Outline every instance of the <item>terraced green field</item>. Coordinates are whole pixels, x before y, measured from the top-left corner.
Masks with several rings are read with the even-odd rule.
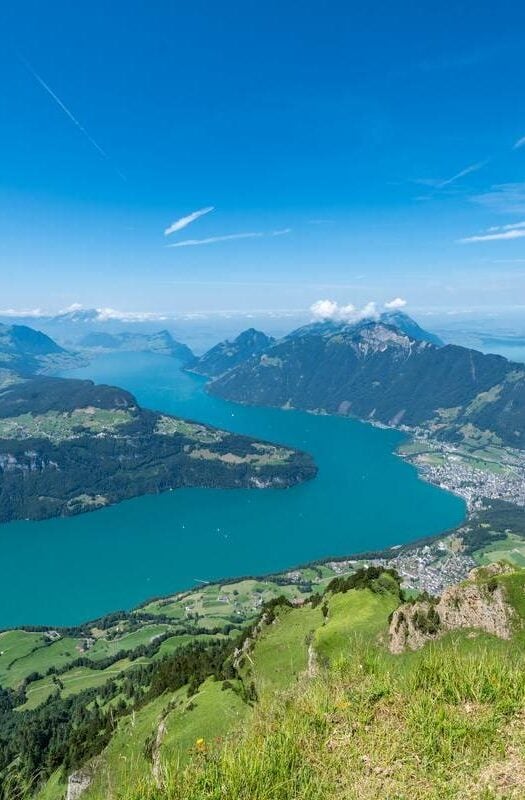
[[[56,443],[66,441],[87,433],[95,434],[115,431],[120,426],[128,424],[133,418],[131,412],[121,409],[106,409],[91,407],[67,412],[49,411],[43,414],[26,413],[15,417],[0,419],[0,439],[13,439],[44,438]]]
[[[525,543],[522,538],[514,534],[509,534],[505,539],[499,540],[484,548],[483,552],[479,555],[477,559],[480,564],[488,564],[504,560],[514,564],[520,567],[525,567]]]
[[[203,585],[200,589],[151,602],[127,615],[115,618],[107,627],[101,629],[99,621],[74,636],[64,635],[59,630],[48,633],[17,630],[0,633],[0,686],[17,690],[30,677],[26,690],[26,701],[19,706],[19,710],[35,709],[56,692],[63,697],[88,689],[100,687],[130,667],[140,664],[145,658],[120,658],[102,669],[91,668],[87,665],[67,667],[80,658],[98,664],[106,660],[114,660],[121,654],[131,654],[145,647],[152,649],[145,661],[157,660],[174,653],[192,642],[207,642],[233,635],[255,619],[264,603],[281,595],[291,600],[308,596],[313,582],[333,578],[333,569],[308,568],[293,573],[289,583],[250,579],[225,584]],[[61,637],[56,641],[51,641],[49,635]],[[45,674],[51,669],[58,674]]]
[[[21,630],[14,630],[0,633],[0,684],[5,685],[5,681],[12,666],[16,661],[22,659],[32,653],[35,649],[43,646],[45,641],[42,633],[34,633]]]
[[[27,702],[17,708],[21,711],[35,708],[42,703],[52,694],[56,692],[63,697],[79,693],[87,689],[100,687],[109,681],[116,678],[131,666],[135,666],[141,662],[140,658],[132,662],[128,659],[122,659],[103,670],[97,670],[86,667],[77,667],[65,672],[61,673],[59,677],[49,676],[34,682],[29,685],[26,692]]]
[[[1,685],[11,688],[15,688],[32,673],[44,673],[51,667],[60,668],[79,656],[78,648],[80,640],[67,636],[62,638],[58,641],[47,643],[42,635],[26,634],[20,630],[1,634],[0,643],[13,641],[16,647],[27,647],[29,643],[25,636],[38,637],[32,639],[34,646],[30,651],[14,659],[9,660],[9,649],[0,658],[0,664],[4,664],[2,659],[6,658],[5,666],[0,675]]]
[[[141,645],[149,644],[155,641],[156,638],[173,629],[173,625],[165,624],[145,624],[137,630],[132,631],[128,633],[125,632],[110,639],[104,636],[99,637],[86,653],[92,661],[96,661],[113,656],[122,651],[130,651]],[[125,622],[123,626],[125,630]]]

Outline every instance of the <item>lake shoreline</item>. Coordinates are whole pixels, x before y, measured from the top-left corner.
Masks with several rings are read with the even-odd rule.
[[[176,361],[165,356],[131,354],[103,357],[67,376],[120,385],[136,396],[140,405],[237,433],[311,453],[319,469],[316,478],[285,491],[185,489],[138,497],[91,513],[33,523],[18,521],[0,527],[4,559],[4,579],[0,600],[0,626],[10,628],[23,624],[65,626],[100,617],[114,609],[135,608],[150,596],[166,596],[198,582],[215,583],[223,576],[280,574],[290,568],[286,565],[335,559],[331,554],[376,553],[430,536],[439,536],[465,521],[464,501],[421,480],[416,469],[394,453],[407,435],[393,429],[380,429],[353,419],[234,405],[207,395],[202,378],[182,372]]]

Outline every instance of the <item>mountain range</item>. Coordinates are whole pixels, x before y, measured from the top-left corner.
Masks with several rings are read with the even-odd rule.
[[[150,352],[175,357],[185,365],[192,361],[195,357],[189,347],[175,340],[166,329],[153,334],[134,332],[113,333],[102,331],[92,331],[77,342],[79,348],[97,352],[127,351],[138,352]]]
[[[425,427],[437,436],[455,440],[478,433],[492,437],[493,441],[520,448],[525,446],[525,366],[511,362],[500,356],[488,355],[461,346],[436,344],[432,335],[422,330],[405,314],[396,314],[379,321],[365,320],[353,325],[332,321],[312,323],[277,341],[228,370],[226,358],[220,365],[215,362],[216,377],[208,385],[209,393],[237,402],[355,416],[362,419],[391,426]]]
[[[0,321],[8,325],[15,324],[38,329],[65,347],[75,347],[82,338],[93,332],[104,332],[112,334],[119,334],[131,330],[146,334],[154,334],[161,328],[166,326],[167,317],[160,314],[121,313],[111,309],[73,307],[57,314],[27,313],[22,312],[15,314],[11,311],[8,315],[0,316]]]
[[[55,341],[45,334],[30,327],[22,325],[8,325],[0,323],[0,369],[9,370],[24,374],[43,373],[80,366],[85,363],[83,358],[62,348]]]

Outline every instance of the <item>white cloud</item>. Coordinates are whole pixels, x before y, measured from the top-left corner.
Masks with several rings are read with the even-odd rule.
[[[97,320],[102,321],[119,320],[117,321],[134,322],[159,321],[170,319],[168,315],[156,312],[128,312],[110,308],[99,308],[97,311]]]
[[[389,310],[396,310],[404,308],[407,304],[407,300],[397,297],[392,300],[384,303],[384,307]]]
[[[0,309],[0,316],[5,317],[13,317],[17,318],[24,317],[30,317],[37,318],[45,316],[45,312],[40,309],[17,309],[9,308],[7,309]]]
[[[314,318],[318,320],[331,320],[351,323],[366,319],[377,319],[379,315],[377,309],[375,302],[369,302],[363,308],[359,309],[352,304],[344,305],[339,305],[336,301],[325,299],[316,302],[309,308]]]
[[[310,310],[315,317],[322,319],[330,319],[336,317],[339,311],[339,306],[335,301],[327,300],[318,300],[311,306]],[[352,311],[356,311],[354,306],[348,306]]]
[[[463,238],[457,241],[463,244],[481,242],[503,240],[512,240],[525,237],[525,229],[511,229],[498,232],[499,233],[490,233]]]
[[[483,168],[489,162],[486,160],[469,165],[449,178],[443,179],[426,178],[416,179],[414,182],[420,185],[428,187],[437,191],[445,188],[466,176]],[[432,199],[432,195],[417,197],[418,200],[428,200]]]
[[[361,319],[379,319],[379,313],[375,302],[371,301],[364,306],[358,313],[358,318]]]
[[[286,235],[290,233],[292,229],[290,228],[283,228],[285,229],[276,230],[271,233],[271,235],[275,237],[278,236]]]
[[[39,309],[0,309],[0,317],[25,318],[23,317],[42,318],[46,318],[54,316],[61,317],[67,315],[79,314],[77,319],[82,320],[97,321],[104,322],[112,320],[127,322],[135,322],[160,321],[170,319],[170,315],[165,313],[140,311],[123,311],[109,307],[96,308],[88,308],[80,303],[74,303],[60,310],[56,313]]]
[[[265,235],[260,232],[248,232],[246,233],[242,233],[211,237],[203,239],[192,239],[180,241],[166,246],[171,248],[178,247],[196,246],[234,240],[252,238],[259,238]]]
[[[516,141],[513,147],[513,149],[518,149],[525,146],[525,136],[523,136]]]
[[[79,320],[106,322],[112,320],[127,322],[135,322],[158,321],[169,319],[170,315],[158,312],[134,311],[122,311],[111,307],[87,308],[82,303],[74,303],[69,306],[59,311],[56,316],[77,315],[76,319]]]
[[[522,222],[512,223],[500,226],[492,226],[486,231],[489,233],[501,231],[505,231],[517,229],[525,228],[525,221],[520,221]]]
[[[214,206],[210,206],[195,211],[185,216],[180,218],[175,221],[165,229],[164,234],[166,236],[183,229],[202,216],[206,215],[214,210]]]

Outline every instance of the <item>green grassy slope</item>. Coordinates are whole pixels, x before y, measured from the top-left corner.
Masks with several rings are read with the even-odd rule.
[[[346,799],[449,800],[467,797],[488,800],[525,797],[525,656],[522,627],[525,616],[525,571],[496,577],[505,588],[509,603],[518,613],[515,636],[509,642],[474,631],[453,631],[417,652],[393,657],[386,647],[389,614],[400,602],[388,576],[382,586],[326,595],[323,605],[276,609],[275,619],[261,630],[242,661],[241,673],[245,682],[254,681],[259,701],[248,706],[232,691],[217,691],[219,684],[205,683],[200,692],[210,692],[201,720],[179,711],[172,712],[178,720],[164,740],[170,743],[170,750],[159,749],[163,767],[155,780],[149,764],[133,782],[122,779],[106,797],[128,800],[330,800],[335,796]],[[230,732],[221,743],[199,749],[197,739],[215,738],[215,721],[225,719],[224,700],[234,699],[229,719],[219,735]],[[186,753],[187,760],[174,758],[177,749]],[[308,652],[315,650],[314,670]],[[89,795],[90,800],[101,800],[102,795]]]
[[[500,800],[525,798],[525,569],[494,575],[484,569],[475,580],[488,597],[499,585],[513,614],[512,638],[504,640],[476,630],[450,630],[418,651],[394,655],[388,651],[388,619],[401,601],[394,575],[376,570],[333,580],[323,597],[293,604],[290,599],[265,606],[265,618],[226,660],[224,670],[235,678],[211,677],[154,695],[152,683],[133,696],[126,692],[133,665],[127,658],[106,668],[120,693],[109,695],[101,707],[108,709],[127,703],[105,748],[84,766],[93,778],[84,800],[331,800],[335,794],[343,799],[441,800]],[[192,595],[191,603],[218,613],[228,592],[237,599],[252,583],[243,581],[218,591],[209,587]],[[59,675],[63,695],[99,684],[101,671],[75,666]],[[41,788],[36,800],[64,800],[67,774],[58,770]],[[24,656],[32,641],[12,636],[3,639]],[[44,681],[29,685],[28,702],[50,685]],[[171,636],[160,645],[168,653],[171,647]],[[152,657],[164,664],[159,652]],[[152,658],[141,661],[151,667]]]
[[[284,608],[277,613],[274,623],[265,630],[263,635],[258,638],[254,650],[244,658],[243,674],[245,679],[253,679],[258,695],[287,687],[302,672],[307,669],[308,655],[308,643],[315,631],[322,623],[322,614],[319,607],[315,609],[308,606],[302,608]]]
[[[201,686],[195,695],[188,697],[185,689],[161,696],[136,713],[122,720],[110,744],[95,764],[95,780],[84,796],[86,800],[104,800],[108,797],[118,795],[122,787],[135,785],[143,780],[145,775],[157,775],[160,782],[175,767],[179,768],[194,755],[204,754],[223,736],[240,723],[248,713],[248,706],[228,684],[208,679]]]

